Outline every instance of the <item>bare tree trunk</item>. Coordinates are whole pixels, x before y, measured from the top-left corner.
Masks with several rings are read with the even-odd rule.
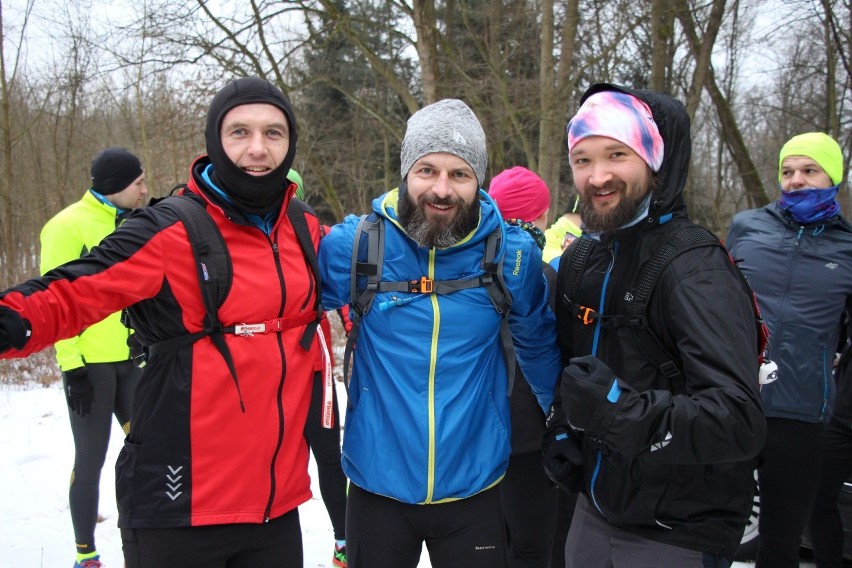
[[[747,147],[739,130],[732,110],[728,101],[718,86],[712,64],[708,59],[705,72],[704,87],[710,96],[716,110],[725,143],[738,169],[750,207],[759,207],[769,203],[769,199],[762,184],[755,165],[751,158]],[[701,50],[701,42],[696,31],[697,27],[684,0],[681,5],[684,9],[678,10],[678,17],[688,39],[692,54],[698,54]]]
[[[12,152],[12,142],[10,102],[10,92],[5,61],[5,32],[3,24],[2,2],[0,2],[0,131],[2,131],[2,152],[3,164],[2,177],[0,183],[0,211],[2,211],[2,242],[0,242],[0,254],[4,255],[5,271],[11,271],[13,275],[19,270],[18,261],[18,247],[14,240],[13,226],[14,222],[14,206],[12,198],[12,193],[14,185],[14,178]]]
[[[424,104],[429,104],[437,101],[437,91],[438,63],[436,37],[435,33],[436,25],[436,17],[434,0],[414,0],[413,5],[413,19],[417,37],[416,45],[421,71],[421,79],[424,96]]]
[[[560,59],[555,66],[553,57],[554,37],[553,14],[554,4],[553,0],[542,0],[542,27],[540,101],[541,109],[539,147],[538,151],[539,159],[538,172],[549,188],[551,196],[550,222],[561,213],[562,206],[559,202],[559,173],[561,161],[565,152],[564,131],[566,120],[566,108],[570,91],[569,76],[575,51],[575,45],[579,20],[579,0],[567,0],[561,40]]]
[[[754,163],[751,158],[747,147],[738,128],[733,112],[727,100],[717,86],[715,75],[711,66],[705,85],[716,108],[721,127],[724,140],[738,169],[750,207],[755,208],[768,204],[770,200],[766,193]]]
[[[723,20],[726,6],[726,0],[714,0],[709,20],[706,25],[703,38],[695,38],[698,43],[698,49],[693,51],[695,66],[690,89],[687,97],[686,108],[691,121],[698,107],[706,78],[711,65],[711,57],[717,36]],[[686,0],[681,0],[680,10],[689,10]]]
[[[825,12],[824,23],[824,37],[826,53],[826,67],[825,82],[826,104],[825,129],[833,138],[837,139],[840,134],[840,118],[837,109],[837,93],[836,89],[837,73],[837,65],[836,56],[839,46],[835,46],[832,36],[832,7],[829,0],[822,0],[823,8]]]
[[[651,11],[652,46],[651,77],[650,88],[659,91],[668,91],[667,72],[671,65],[671,55],[669,47],[673,36],[674,9],[672,0],[652,0]]]

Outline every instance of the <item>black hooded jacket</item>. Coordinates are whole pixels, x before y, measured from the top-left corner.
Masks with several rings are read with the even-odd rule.
[[[681,363],[686,392],[673,393],[670,381],[639,350],[629,328],[584,325],[566,301],[569,247],[561,261],[557,287],[557,323],[564,364],[573,356],[595,355],[619,377],[625,394],[608,430],[596,440],[584,439],[583,490],[595,507],[609,522],[650,539],[731,558],[739,542],[752,505],[754,458],[764,446],[765,422],[758,391],[757,337],[751,301],[735,273],[736,269],[722,248],[707,246],[684,252],[667,265],[650,297],[647,312],[649,326]],[[602,235],[592,248],[575,301],[602,314],[626,314],[641,268],[672,234],[689,222],[682,193],[686,181],[691,150],[688,116],[681,102],[660,93],[599,84],[589,89],[583,98],[602,90],[622,90],[644,101],[650,108],[664,142],[664,157],[652,194],[648,215],[635,225]]]

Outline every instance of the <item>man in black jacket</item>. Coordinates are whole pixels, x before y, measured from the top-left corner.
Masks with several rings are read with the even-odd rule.
[[[611,317],[629,313],[641,269],[674,234],[690,224],[682,194],[690,158],[689,119],[681,102],[661,93],[598,83],[585,92],[579,111],[568,125],[568,148],[574,181],[580,196],[584,235],[563,253],[557,283],[557,318],[564,368],[561,385],[563,428],[553,427],[546,453],[554,460],[549,467],[564,483],[582,486],[566,546],[567,567],[729,567],[750,511],[753,495],[753,459],[764,445],[765,421],[758,392],[757,335],[751,300],[726,252],[719,246],[702,246],[679,253],[660,273],[641,321],[671,356],[679,372],[666,374],[637,342],[626,318]],[[583,239],[591,247],[585,267],[575,281],[569,259]]]

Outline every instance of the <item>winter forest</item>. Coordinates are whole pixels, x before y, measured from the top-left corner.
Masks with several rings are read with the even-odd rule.
[[[90,160],[103,146],[125,146],[142,158],[151,195],[161,196],[186,179],[190,161],[204,150],[204,117],[212,94],[233,77],[256,75],[275,81],[294,103],[299,135],[296,167],[304,177],[309,202],[327,224],[367,210],[371,198],[399,183],[399,149],[408,116],[427,103],[449,97],[465,100],[481,119],[488,138],[489,178],[509,166],[524,165],[538,172],[552,189],[554,218],[574,197],[565,148],[565,126],[587,86],[602,81],[667,91],[682,99],[692,119],[693,150],[686,200],[693,218],[723,235],[734,212],[763,204],[777,197],[777,154],[784,141],[796,133],[820,129],[839,140],[848,160],[852,153],[852,72],[852,5],[849,0],[422,0],[393,1],[355,0],[182,0],[7,0],[0,2],[0,277],[3,287],[37,274],[39,228],[50,217],[88,188]],[[845,188],[839,197],[848,215],[851,197]]]

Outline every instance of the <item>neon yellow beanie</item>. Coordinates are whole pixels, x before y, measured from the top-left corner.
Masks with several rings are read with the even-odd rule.
[[[779,183],[781,179],[781,165],[786,157],[793,156],[805,156],[815,160],[830,178],[833,184],[837,186],[844,178],[844,168],[842,152],[838,143],[831,137],[821,132],[810,132],[794,136],[781,149],[779,157]]]
[[[294,169],[290,169],[287,175],[288,180],[296,184],[297,186],[295,196],[299,199],[304,201],[305,197],[305,192],[303,186],[303,181],[301,176],[298,171]]]

